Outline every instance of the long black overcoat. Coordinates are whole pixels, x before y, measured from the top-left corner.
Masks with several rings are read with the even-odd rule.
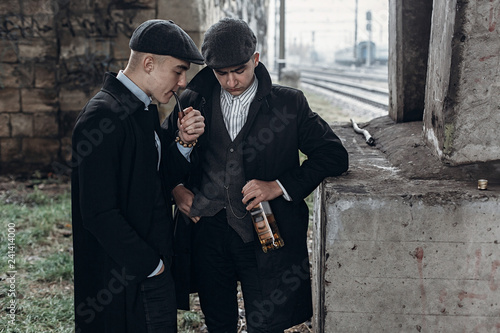
[[[139,285],[159,264],[161,248],[165,248],[168,237],[173,237],[173,228],[168,232],[168,226],[173,226],[171,210],[164,223],[152,223],[152,213],[155,202],[155,184],[158,180],[156,168],[158,152],[155,146],[154,129],[162,139],[162,184],[166,198],[170,198],[171,187],[191,166],[180,153],[173,142],[164,140],[157,113],[144,110],[144,104],[116,79],[115,74],[107,73],[101,90],[85,106],[77,119],[73,134],[72,211],[74,245],[75,295],[75,310],[76,332],[96,333],[100,332],[135,333],[146,332],[145,315]]]
[[[247,180],[256,179],[270,181],[278,179],[292,198],[291,203],[280,196],[270,203],[285,243],[281,249],[264,253],[256,241],[256,255],[264,293],[267,297],[260,306],[262,312],[246,315],[256,323],[266,320],[271,320],[271,324],[267,327],[270,331],[279,331],[310,319],[312,312],[311,286],[307,244],[308,208],[304,200],[320,183],[326,177],[340,175],[348,169],[348,154],[338,138],[327,123],[311,110],[302,92],[296,89],[271,84],[270,76],[262,62],[256,68],[255,73],[259,81],[258,91],[251,105],[247,121],[251,126],[245,126],[243,143],[237,151],[243,155],[245,176]],[[197,147],[199,156],[203,156],[204,147],[218,142],[206,142],[211,130],[212,102],[213,89],[221,89],[211,69],[205,68],[193,79],[181,96],[182,105],[191,106],[201,111],[205,118],[205,134],[201,136]],[[189,276],[191,262],[189,258],[191,249],[190,242],[191,225],[188,219],[180,214],[176,232],[176,252],[174,272],[177,278],[178,307],[189,308],[188,293],[197,290]],[[201,182],[201,169],[196,169],[186,182],[187,187],[194,189]],[[169,133],[175,133],[177,112],[173,112],[162,126],[170,129]],[[299,149],[307,156],[307,160],[301,164],[299,158]]]

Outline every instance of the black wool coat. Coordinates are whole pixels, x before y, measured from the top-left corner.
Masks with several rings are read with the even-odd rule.
[[[293,200],[287,202],[282,196],[272,200],[270,204],[285,244],[283,248],[265,253],[261,249],[260,245],[256,242],[255,251],[264,292],[267,296],[261,305],[262,312],[254,314],[253,321],[270,320],[271,324],[267,328],[271,331],[279,331],[307,320],[312,316],[311,284],[307,245],[308,208],[304,200],[320,183],[326,177],[340,175],[348,169],[348,154],[341,142],[327,123],[311,110],[302,92],[296,89],[272,84],[269,74],[263,64],[259,63],[254,72],[259,81],[258,91],[251,105],[247,121],[251,126],[244,126],[243,143],[237,150],[243,155],[245,176],[246,180],[256,179],[267,181],[279,180]],[[221,89],[211,69],[205,68],[195,76],[181,96],[183,107],[191,106],[201,111],[205,118],[205,134],[200,137],[197,147],[198,155],[202,158],[204,148],[217,142],[208,142],[212,113],[212,101],[213,89]],[[177,278],[176,284],[179,308],[189,308],[188,293],[197,290],[190,279],[191,259],[191,222],[180,213],[175,237],[176,251],[174,274]],[[201,167],[193,172],[184,183],[189,188],[194,189],[200,184],[203,164],[201,159]],[[161,126],[169,129],[170,136],[176,131],[177,112],[173,112]],[[307,156],[307,160],[301,164],[299,160],[299,150]]]
[[[73,227],[75,287],[75,312],[76,332],[102,332],[133,333],[146,332],[145,314],[139,287],[141,282],[155,270],[169,243],[168,239],[173,237],[173,224],[171,210],[167,215],[167,221],[154,222],[152,218],[153,206],[155,202],[155,183],[159,182],[156,168],[158,152],[155,146],[154,129],[162,140],[161,183],[166,198],[170,198],[171,187],[190,169],[190,164],[180,153],[172,141],[166,141],[160,126],[157,112],[144,110],[144,103],[138,99],[121,83],[116,79],[115,74],[107,73],[101,90],[84,107],[77,119],[73,134],[72,181],[72,217]]]

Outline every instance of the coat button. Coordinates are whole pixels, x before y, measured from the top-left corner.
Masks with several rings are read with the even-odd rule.
[[[233,153],[234,151],[234,149],[232,148],[230,148],[230,152]]]

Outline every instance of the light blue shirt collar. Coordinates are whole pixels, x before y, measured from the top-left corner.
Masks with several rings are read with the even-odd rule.
[[[120,70],[116,78],[128,89],[131,91],[133,95],[134,95],[145,104],[145,109],[147,109],[152,100],[148,95],[123,73],[123,70]]]
[[[141,89],[120,70],[116,78],[140,100],[145,103],[145,110],[148,110],[148,106],[153,100]],[[188,148],[184,147],[177,142],[177,146],[182,155],[190,162],[190,154],[193,148]],[[161,143],[155,131],[155,135],[159,156],[160,156],[159,160],[161,159]],[[158,163],[158,169],[159,167],[159,162]]]

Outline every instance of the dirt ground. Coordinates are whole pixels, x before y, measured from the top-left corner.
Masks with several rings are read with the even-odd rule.
[[[31,193],[36,189],[37,189],[50,196],[60,194],[70,190],[70,179],[66,176],[56,176],[51,174],[35,172],[31,175],[25,175],[21,176],[17,175],[0,175],[0,197],[3,197],[6,203],[15,202],[22,202],[27,193]]]

